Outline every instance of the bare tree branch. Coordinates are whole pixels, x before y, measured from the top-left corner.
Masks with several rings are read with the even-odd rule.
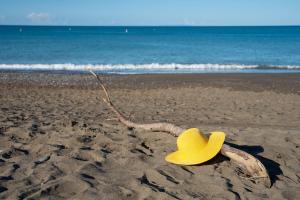
[[[270,178],[266,169],[262,163],[257,159],[253,156],[244,151],[237,149],[226,144],[223,144],[220,153],[224,156],[230,158],[231,161],[238,165],[249,178],[251,180],[257,182],[262,181],[266,187],[271,187],[271,183]],[[113,104],[109,95],[108,89],[105,86],[101,79],[98,75],[91,71],[90,71],[93,76],[97,79],[102,89],[105,94],[103,100],[111,110],[114,114],[115,113],[119,121],[129,128],[144,129],[142,130],[164,132],[169,134],[177,138],[185,129],[170,123],[158,123],[142,124],[133,122],[127,119]]]

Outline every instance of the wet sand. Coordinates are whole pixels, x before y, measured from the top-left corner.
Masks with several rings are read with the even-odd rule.
[[[74,74],[24,73],[0,72],[0,198],[7,199],[63,199],[67,198],[72,199],[297,199],[300,195],[300,133],[300,74],[210,74],[128,75],[107,75],[103,78],[110,89],[112,98],[116,106],[127,116],[137,122],[170,122],[186,128],[197,127],[207,134],[211,131],[220,130],[227,133],[226,141],[231,144],[252,154],[262,161],[268,170],[272,181],[272,187],[268,188],[239,176],[235,165],[220,155],[207,163],[197,166],[178,166],[165,162],[164,157],[170,152],[176,150],[176,139],[165,133],[136,130],[129,130],[117,121],[114,116],[101,100],[102,93],[93,77],[89,75]]]

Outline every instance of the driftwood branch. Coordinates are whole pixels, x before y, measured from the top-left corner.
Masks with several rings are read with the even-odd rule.
[[[262,181],[266,187],[271,187],[271,182],[267,171],[263,164],[257,159],[253,156],[244,151],[237,149],[226,144],[223,144],[220,153],[224,156],[230,158],[230,161],[234,162],[240,168],[247,178],[255,182]],[[98,75],[91,71],[90,71],[92,75],[96,78],[102,89],[105,95],[103,100],[111,110],[117,117],[119,121],[129,128],[141,129],[149,131],[155,131],[164,132],[176,137],[185,130],[185,129],[170,123],[156,123],[144,124],[136,123],[127,119],[120,111],[116,108],[111,100],[108,90],[105,85],[101,79]]]

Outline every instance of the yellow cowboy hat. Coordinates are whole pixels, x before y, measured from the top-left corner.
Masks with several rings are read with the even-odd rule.
[[[166,156],[165,159],[166,161],[174,164],[187,165],[193,165],[202,163],[207,161],[211,159],[218,154],[219,150],[220,151],[225,140],[225,132],[211,132],[209,139],[196,128],[186,129],[183,133],[181,133],[177,139],[177,144],[178,150]]]

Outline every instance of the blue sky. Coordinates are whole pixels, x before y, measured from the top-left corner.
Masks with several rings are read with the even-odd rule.
[[[300,25],[300,0],[0,0],[0,24],[45,25],[196,25],[200,26],[219,25]]]

